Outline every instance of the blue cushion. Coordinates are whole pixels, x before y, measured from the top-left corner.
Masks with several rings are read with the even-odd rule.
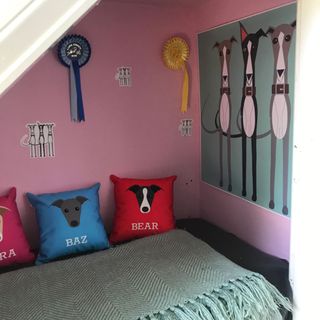
[[[88,251],[100,250],[109,248],[109,243],[100,214],[99,196],[98,191],[100,187],[99,183],[88,188],[56,193],[35,195],[31,193],[27,193],[27,197],[36,210],[36,214],[40,233],[40,248],[38,256],[36,260],[37,265],[51,261],[63,256],[67,256]]]

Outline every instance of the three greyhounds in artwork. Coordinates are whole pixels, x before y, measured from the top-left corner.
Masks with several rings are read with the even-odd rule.
[[[220,175],[219,185],[223,187],[223,136],[227,136],[228,191],[232,191],[231,166],[231,138],[241,137],[242,157],[242,195],[247,196],[247,140],[251,140],[252,180],[252,201],[257,201],[257,140],[271,134],[270,191],[269,207],[273,209],[275,206],[274,202],[277,142],[282,140],[283,152],[283,186],[282,190],[283,202],[282,213],[288,214],[287,196],[288,192],[289,150],[289,135],[291,112],[288,78],[288,57],[292,35],[295,28],[295,21],[291,24],[282,24],[275,28],[270,27],[266,33],[261,29],[254,33],[248,33],[244,26],[240,23],[240,32],[242,52],[244,66],[242,96],[239,115],[242,124],[238,126],[241,132],[237,134],[231,134],[231,117],[230,62],[232,43],[237,40],[233,37],[221,42],[217,42],[213,47],[218,49],[220,65],[220,99],[215,121],[217,130],[209,130],[202,124],[205,131],[209,133],[219,132],[219,153]],[[261,37],[267,37],[271,35],[274,58],[274,76],[270,106],[270,124],[271,130],[263,134],[257,135],[257,127],[259,106],[256,96],[255,76],[256,72],[255,62]]]

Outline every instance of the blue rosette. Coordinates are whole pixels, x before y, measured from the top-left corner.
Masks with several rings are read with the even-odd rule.
[[[85,117],[83,103],[81,87],[80,68],[86,64],[89,60],[91,55],[91,48],[89,43],[87,39],[80,35],[68,35],[61,39],[58,45],[58,56],[61,63],[70,69],[70,108],[71,120],[77,122],[85,121]]]

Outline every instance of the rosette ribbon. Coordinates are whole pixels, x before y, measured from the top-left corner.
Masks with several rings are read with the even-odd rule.
[[[59,42],[58,49],[58,54],[59,58],[63,65],[69,68],[70,76],[70,110],[71,120],[77,122],[85,121],[85,118],[83,102],[81,86],[80,72],[80,68],[86,64],[90,60],[91,50],[89,42],[83,37],[79,35],[67,35]]]
[[[181,105],[180,109],[183,114],[187,111],[189,95],[189,77],[187,65],[187,61],[189,57],[189,47],[186,41],[179,37],[173,37],[166,41],[163,47],[162,57],[165,65],[172,70],[182,70],[184,75],[183,78],[182,94]]]
[[[189,76],[187,68],[186,63],[184,63],[182,68],[184,73],[183,85],[182,94],[181,108],[181,112],[184,113],[187,111],[189,91]]]
[[[81,89],[80,68],[78,62],[74,59],[70,65],[70,108],[71,120],[77,122],[85,121],[85,118],[83,104],[82,93]]]

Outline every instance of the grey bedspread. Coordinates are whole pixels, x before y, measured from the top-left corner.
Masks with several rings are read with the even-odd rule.
[[[55,319],[72,320],[101,320],[168,319],[199,320],[224,319],[267,319],[272,320],[281,319],[278,308],[281,304],[290,310],[290,304],[262,276],[255,274],[236,265],[212,249],[208,245],[182,230],[175,230],[167,233],[138,240],[107,250],[79,257],[24,269],[0,275],[0,320],[51,320]]]

